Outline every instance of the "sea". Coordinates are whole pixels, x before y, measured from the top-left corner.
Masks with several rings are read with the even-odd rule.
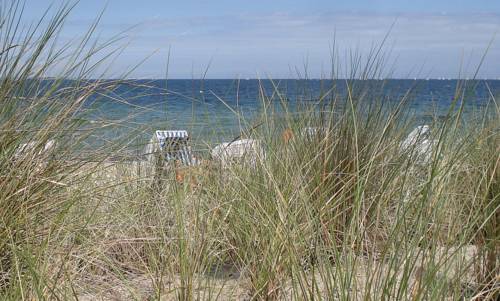
[[[431,119],[445,117],[452,105],[457,99],[457,91],[461,91],[458,103],[464,103],[464,115],[481,111],[485,106],[494,111],[494,105],[500,94],[500,80],[442,80],[436,79],[340,80],[291,79],[273,80],[241,79],[207,79],[203,80],[185,79],[151,80],[101,80],[102,89],[86,101],[85,112],[82,116],[89,124],[88,129],[93,131],[88,140],[91,146],[100,146],[110,142],[128,142],[137,153],[153,134],[155,130],[187,130],[199,148],[209,144],[232,140],[240,136],[242,132],[256,125],[264,111],[278,113],[286,110],[292,113],[297,111],[304,105],[315,105],[328,103],[334,101],[341,103],[349,94],[359,102],[376,102],[395,105],[404,100],[410,114],[416,123],[428,123]]]

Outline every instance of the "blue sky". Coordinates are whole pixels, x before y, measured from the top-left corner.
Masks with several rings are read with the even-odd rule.
[[[254,0],[250,1],[208,0],[193,1],[147,0],[140,1],[124,0],[81,0],[74,9],[61,35],[61,41],[68,41],[84,33],[100,11],[105,10],[98,29],[99,38],[105,40],[126,29],[122,43],[128,45],[111,67],[109,76],[116,76],[148,57],[134,72],[130,77],[145,78],[165,77],[167,56],[170,47],[171,51],[169,70],[169,78],[200,78],[209,64],[207,78],[240,78],[271,77],[276,78],[297,77],[296,68],[302,72],[306,64],[310,78],[329,73],[330,59],[330,46],[335,38],[341,62],[345,61],[348,50],[356,49],[366,54],[374,43],[380,42],[394,23],[386,48],[389,58],[387,65],[393,77],[457,77],[461,65],[467,75],[472,74],[489,42],[500,28],[500,1],[494,0],[354,0],[350,1],[322,0],[299,1],[295,0]],[[500,78],[500,35],[494,41],[480,73],[481,78]],[[25,18],[27,22],[36,19],[44,9],[55,1],[27,0]]]

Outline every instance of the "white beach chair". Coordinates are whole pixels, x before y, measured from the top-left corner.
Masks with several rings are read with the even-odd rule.
[[[15,160],[25,155],[30,153],[30,151],[36,147],[39,142],[37,141],[33,141],[26,143],[19,145],[19,146],[16,150],[14,156]],[[49,140],[44,144],[43,149],[40,149],[37,153],[33,153],[33,155],[37,156],[41,156],[45,154],[50,152],[56,146],[56,142],[53,140]]]
[[[429,125],[421,125],[412,130],[400,145],[400,150],[412,158],[416,164],[411,164],[407,174],[411,179],[411,184],[406,188],[406,192],[403,200],[405,203],[412,198],[412,195],[418,193],[427,182],[426,180],[425,171],[430,165],[432,158],[432,154],[438,143],[439,142],[431,137],[431,131]]]
[[[183,130],[157,130],[146,147],[145,152],[149,162],[156,164],[161,159],[167,162],[173,162],[178,161],[184,165],[189,166],[198,165],[199,163],[195,157],[188,143],[189,141],[189,136],[187,131]]]
[[[323,127],[305,127],[301,129],[300,133],[302,137],[308,139],[312,139],[319,136],[322,137],[324,137],[327,133],[327,128]]]
[[[418,126],[409,133],[405,140],[401,143],[401,147],[400,147],[402,151],[410,152],[416,156],[418,162],[422,164],[426,164],[430,162],[433,148],[434,149],[437,144],[437,140],[431,139],[431,133],[429,125],[421,125],[423,126]]]
[[[255,167],[257,162],[258,158],[265,158],[265,153],[263,149],[259,140],[251,139],[242,139],[231,142],[223,143],[218,145],[213,148],[211,152],[212,158],[220,162],[223,167],[227,167],[231,164],[235,162],[239,162],[246,163],[250,165]]]

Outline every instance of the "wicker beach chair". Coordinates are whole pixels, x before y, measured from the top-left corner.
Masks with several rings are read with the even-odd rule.
[[[179,162],[183,165],[188,166],[198,165],[199,163],[195,157],[189,145],[189,135],[187,131],[183,130],[157,130],[147,146],[145,151],[150,162],[152,161],[156,163],[161,162]]]
[[[323,132],[322,129],[321,129],[317,127],[304,127],[306,128],[302,128],[301,132],[301,136],[304,138],[311,138],[317,136],[319,132],[320,133]]]
[[[265,158],[265,152],[262,146],[260,141],[255,139],[241,139],[231,142],[223,143],[216,146],[211,150],[211,154],[213,159],[220,163],[222,167],[227,167],[233,163],[239,162],[248,164],[250,166],[255,167],[259,158]]]
[[[56,146],[55,140],[47,140],[43,145],[43,149],[39,141],[35,140],[30,142],[19,145],[16,150],[14,155],[14,159],[18,159],[24,156],[32,156],[32,160],[35,157],[42,157],[46,155],[51,153]]]
[[[433,154],[438,144],[438,140],[432,138],[430,125],[422,125],[415,127],[400,144],[400,151],[407,155],[411,159],[412,163],[407,171],[407,177],[411,179],[412,186],[411,184],[406,188],[406,192],[403,201],[406,202],[412,199],[412,195],[416,194],[429,184],[427,180],[427,174],[431,165]],[[432,182],[431,185],[435,185]]]
[[[417,159],[417,163],[422,165],[426,165],[430,163],[432,158],[432,152],[438,144],[438,140],[432,139],[430,127],[427,125],[421,125],[412,130],[401,144],[400,147],[401,150],[408,153]]]
[[[175,175],[175,181],[182,184],[186,173],[190,173],[191,168],[200,164],[200,160],[195,157],[189,143],[189,135],[187,131],[183,130],[157,130],[146,147],[145,153],[153,172],[154,186],[156,189],[163,187],[164,179],[165,175]],[[190,183],[195,183],[194,178]]]

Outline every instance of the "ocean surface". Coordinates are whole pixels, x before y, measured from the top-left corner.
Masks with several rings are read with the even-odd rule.
[[[129,140],[136,144],[144,143],[156,129],[185,129],[189,131],[194,141],[208,141],[217,142],[230,140],[239,135],[240,129],[251,127],[265,108],[277,111],[283,110],[284,103],[292,113],[300,104],[316,104],[320,102],[342,101],[347,95],[347,83],[352,88],[351,95],[361,102],[369,102],[378,101],[389,104],[395,104],[405,99],[411,113],[417,122],[426,123],[434,116],[445,116],[457,94],[457,88],[460,82],[456,80],[369,80],[365,81],[327,80],[237,80],[225,79],[193,80],[128,80],[117,83],[110,81],[109,88],[87,101],[85,117],[97,131],[92,135],[93,143],[100,144],[119,139]],[[500,95],[500,80],[479,80],[466,82],[462,99],[464,101],[466,113],[471,113],[482,107],[492,104],[492,100]]]

